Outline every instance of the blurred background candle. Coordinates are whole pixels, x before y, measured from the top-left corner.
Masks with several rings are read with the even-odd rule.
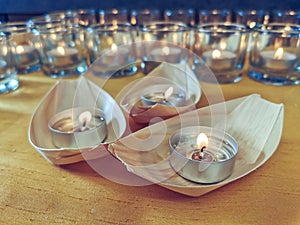
[[[56,48],[51,50],[47,52],[48,58],[49,56],[49,61],[52,62],[53,65],[57,67],[62,67],[76,64],[77,62],[78,64],[78,51],[76,48],[72,48],[58,47]]]
[[[278,48],[276,51],[274,50],[263,51],[260,53],[263,66],[270,69],[270,68],[274,70],[286,70],[290,68],[296,61],[296,55],[291,53],[285,52],[284,52],[283,48]]]
[[[230,51],[224,50],[214,49],[216,50],[209,50],[204,52],[203,55],[203,59],[212,70],[227,70],[233,68],[235,62],[236,54]]]
[[[92,65],[91,66],[91,72],[98,76],[106,76],[119,77],[131,75],[135,74],[137,70],[136,61],[136,54],[134,40],[134,29],[132,25],[128,23],[107,23],[103,24],[92,25],[87,31],[87,44],[89,51]]]
[[[73,76],[78,76],[82,74],[87,71],[89,58],[88,51],[86,48],[86,40],[85,29],[69,21],[67,26],[63,20],[48,21],[39,20],[37,21],[33,20],[31,26],[34,31],[39,34],[41,44],[40,49],[41,61],[42,69],[45,75],[49,76],[53,78],[59,78]]]
[[[170,63],[179,63],[181,59],[181,50],[180,48],[172,47],[165,46],[165,47],[158,48],[154,48],[150,53],[151,58],[153,61],[162,62],[166,61]]]
[[[22,45],[18,45],[16,48],[16,53],[15,55],[17,67],[25,67],[28,65],[34,64],[38,63],[39,57],[38,52],[35,48],[34,46]]]
[[[265,25],[259,25],[253,29],[253,39],[249,56],[249,68],[248,73],[249,77],[259,82],[262,82],[266,84],[281,86],[286,85],[294,85],[300,83],[299,63],[300,57],[300,25],[287,24],[281,23],[272,23]]]
[[[16,62],[16,66],[18,73],[24,74],[36,71],[40,69],[40,59],[38,51],[37,52],[36,47],[39,43],[39,38],[37,34],[31,31],[29,27],[26,22],[12,22],[0,24],[0,32],[8,33],[14,46],[15,46],[14,57]]]
[[[249,29],[245,25],[233,23],[211,23],[199,25],[195,31],[195,42],[192,50],[203,60],[194,59],[194,70],[196,74],[201,74],[198,79],[212,83],[232,83],[240,81],[242,78],[246,56],[249,33]],[[212,71],[214,75],[208,74],[207,75],[202,73],[203,67],[204,62]]]
[[[142,70],[146,75],[150,72],[160,64],[160,62],[174,63],[187,62],[187,51],[184,51],[190,43],[190,29],[187,25],[180,22],[174,22],[152,22],[144,24],[139,28],[139,32],[142,42],[143,40],[142,51],[142,62],[141,64]]]

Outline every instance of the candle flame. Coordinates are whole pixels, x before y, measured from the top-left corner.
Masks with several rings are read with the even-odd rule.
[[[65,53],[65,49],[63,47],[59,46],[58,48],[57,46],[57,51],[59,54],[64,55]]]
[[[282,49],[281,47],[277,49],[274,55],[274,59],[275,59],[279,60],[283,58],[283,52],[284,54],[283,47]]]
[[[79,115],[79,116],[78,118],[80,122],[81,122],[84,127],[85,127],[87,123],[91,121],[92,116],[91,112],[87,111],[83,112]]]
[[[168,88],[164,93],[164,99],[166,100],[172,95],[173,91],[174,88],[172,86]]]
[[[166,46],[162,48],[162,54],[166,56],[170,54],[170,50],[169,47]]]
[[[19,54],[23,52],[24,52],[24,47],[20,45],[19,44],[16,48],[16,53]]]
[[[114,42],[111,46],[111,49],[114,53],[117,52],[118,48],[116,44]]]
[[[227,46],[226,42],[222,41],[221,41],[219,45],[220,47],[220,49],[225,50]]]
[[[202,133],[201,132],[198,136],[196,142],[197,140],[197,149],[199,149],[199,150],[203,148],[203,147],[207,147],[208,143],[208,138],[206,134]]]
[[[219,59],[221,56],[221,51],[217,49],[216,49],[214,50],[213,50],[212,54],[212,58],[215,59]]]

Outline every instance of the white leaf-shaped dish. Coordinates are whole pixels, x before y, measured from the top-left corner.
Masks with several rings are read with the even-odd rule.
[[[60,80],[54,86],[45,96],[35,110],[31,119],[28,132],[29,141],[37,151],[43,155],[49,161],[56,165],[68,164],[101,157],[109,153],[105,150],[110,142],[111,143],[119,139],[124,133],[126,129],[126,121],[121,109],[114,99],[105,91],[84,77],[81,77],[75,80]],[[76,148],[57,148],[53,143],[51,134],[48,125],[50,118],[57,113],[74,107],[82,107],[91,108],[95,107],[100,109],[104,112],[107,126],[107,139],[100,145],[82,149]]]
[[[224,118],[221,114],[225,111],[220,111],[220,116],[217,112],[219,105],[224,103],[213,105],[186,113],[161,122],[140,130],[131,135],[125,137],[109,145],[109,151],[125,164],[127,169],[131,172],[163,187],[190,196],[197,197],[216,189],[245,176],[265,163],[272,155],[275,151],[280,141],[283,127],[283,106],[270,103],[276,105],[276,111],[274,115],[276,119],[270,132],[266,137],[266,141],[258,158],[254,163],[249,163],[243,156],[237,158],[234,170],[230,177],[219,183],[206,185],[192,182],[185,179],[180,176],[173,171],[169,163],[169,145],[168,140],[171,134],[182,126],[184,120],[184,126],[194,126],[196,120],[203,126],[211,126],[211,112],[215,109],[214,120],[221,123]],[[227,111],[227,115],[243,102],[246,98],[237,99],[225,102]],[[147,148],[147,144],[156,144],[152,142],[145,143],[150,136],[157,139],[159,144],[152,148]],[[263,127],[263,123],[257,125]],[[162,136],[164,140],[159,140]],[[243,149],[249,151],[252,149]],[[139,141],[132,142],[139,139]]]
[[[158,118],[164,119],[169,118],[178,114],[195,109],[195,106],[200,99],[201,95],[201,88],[199,83],[193,72],[187,64],[176,64],[162,63],[146,76],[131,83],[125,87],[119,95],[121,96],[120,105],[132,118],[136,123],[148,123],[153,118],[160,117]],[[159,86],[169,86],[176,86],[185,92],[187,97],[186,104],[178,107],[159,104],[156,104],[149,106],[142,105],[140,100],[145,90],[151,88],[153,85],[153,90]]]

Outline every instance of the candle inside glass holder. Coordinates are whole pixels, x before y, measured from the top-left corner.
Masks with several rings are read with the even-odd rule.
[[[266,51],[262,51],[260,54],[262,63],[266,68],[270,68],[274,70],[287,70],[293,66],[293,65],[296,61],[296,55],[291,53],[285,52],[284,52],[283,48],[279,47],[276,51],[270,50]]]
[[[213,70],[225,70],[232,69],[234,66],[236,55],[236,54],[232,52],[227,50],[222,50],[216,49],[214,50],[209,50],[204,52],[203,54],[203,58],[209,67]]]
[[[181,50],[180,48],[172,47],[165,46],[165,47],[158,48],[154,48],[150,53],[150,59],[154,61],[160,62],[179,63],[180,63],[181,59]]]
[[[250,78],[263,83],[279,86],[296,85],[300,83],[299,66],[300,50],[299,46],[300,36],[300,26],[295,24],[281,23],[271,23],[266,25],[257,25],[253,30],[251,50],[249,56],[249,65],[248,74]]]
[[[52,134],[53,142],[56,147],[75,148],[81,148],[92,147],[98,145],[104,141],[107,135],[106,124],[104,113],[99,109],[72,108],[54,115],[49,121],[48,126]]]
[[[170,159],[170,163],[173,169],[181,176],[187,179],[195,182],[208,184],[211,183],[216,183],[222,181],[231,175],[233,170],[238,149],[238,145],[234,138],[223,131],[209,127],[197,126],[186,127],[175,132],[169,139],[170,151],[171,154]]]
[[[146,106],[151,106],[156,104],[160,104],[174,107],[183,106],[187,104],[186,92],[176,86],[172,85],[154,85],[147,88],[145,89],[141,97],[142,104]]]
[[[72,48],[58,47],[56,48],[51,50],[47,52],[47,54],[49,58],[49,62],[50,62],[56,67],[63,67],[67,66],[76,65],[79,61],[78,55],[78,51],[76,48]]]

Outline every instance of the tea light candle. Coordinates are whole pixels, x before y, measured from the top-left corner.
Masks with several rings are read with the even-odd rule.
[[[145,89],[141,97],[141,100],[144,106],[151,106],[156,104],[160,104],[170,106],[184,106],[186,102],[186,93],[181,89],[175,86],[169,85],[154,85],[147,88]]]
[[[296,55],[292,54],[293,53],[284,52],[283,48],[279,47],[276,51],[271,50],[263,51],[260,54],[263,66],[270,69],[275,70],[286,70],[293,66],[296,61]]]
[[[58,46],[60,47],[58,47],[47,52],[47,56],[49,57],[49,62],[50,62],[56,67],[63,67],[73,65],[79,62],[78,54],[78,50],[76,48],[64,47]]]
[[[181,50],[180,48],[172,47],[168,47],[166,46],[162,48],[155,48],[150,52],[150,56],[152,61],[163,62],[175,63],[179,63],[181,60]]]
[[[123,66],[127,64],[128,63],[129,51],[127,48],[118,48],[116,44],[114,42],[111,47],[111,49],[108,49],[102,54],[101,59],[102,63],[112,67],[115,66]]]
[[[104,114],[100,109],[71,108],[54,115],[49,121],[48,126],[51,132],[53,140],[55,146],[59,147],[72,148],[79,148],[92,147],[97,145],[103,142],[107,135],[106,124]]]
[[[234,66],[236,55],[236,54],[230,51],[224,50],[214,49],[216,50],[209,50],[204,52],[203,55],[203,59],[212,70],[226,70],[230,69]]]
[[[209,127],[199,126],[194,126],[192,127],[186,127],[177,131],[170,137],[169,142],[171,156],[170,157],[170,163],[173,169],[181,176],[189,180],[200,183],[206,183],[204,184],[220,182],[230,176],[233,170],[238,149],[238,145],[234,138],[223,131]]]
[[[39,56],[37,51],[33,46],[23,45],[18,45],[16,48],[16,52],[15,57],[16,59],[16,63],[18,67],[21,66],[25,66],[35,64],[38,62]]]

